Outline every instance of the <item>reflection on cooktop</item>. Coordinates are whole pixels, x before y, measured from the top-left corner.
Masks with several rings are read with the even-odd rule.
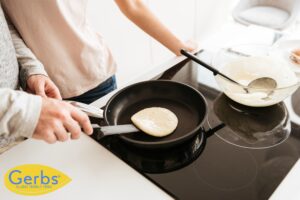
[[[234,192],[232,191],[241,190],[246,187],[253,183],[257,177],[258,172],[258,168],[257,163],[253,155],[247,151],[230,145],[221,140],[214,140],[210,141],[208,139],[210,147],[206,148],[217,147],[212,151],[206,152],[201,158],[201,162],[200,160],[193,165],[193,170],[197,178],[202,182],[208,186],[216,190],[229,191]],[[231,157],[224,156],[220,157],[220,155],[225,154],[232,156],[237,161],[233,163]],[[213,158],[218,158],[219,159],[210,159]]]
[[[299,89],[293,94],[292,98],[292,102],[293,108],[296,114],[300,117],[300,89]]]
[[[116,154],[122,159],[138,170],[144,173],[149,173],[153,174],[170,172],[181,168],[186,166],[194,161],[200,155],[203,150],[205,146],[205,139],[203,133],[198,133],[195,137],[183,144],[173,148],[161,149],[143,149],[135,147],[124,142],[120,139],[116,137],[104,138],[111,141],[105,141],[102,139],[104,143],[109,143],[109,148],[112,152]],[[93,137],[97,137],[96,135]]]
[[[260,108],[247,107],[239,104],[231,100],[223,94],[214,101],[213,106],[209,114],[209,122],[211,127],[222,122],[227,126],[216,133],[220,138],[229,143],[237,146],[256,149],[272,147],[281,143],[289,137],[291,130],[291,124],[289,118],[287,109],[283,103],[268,107]]]

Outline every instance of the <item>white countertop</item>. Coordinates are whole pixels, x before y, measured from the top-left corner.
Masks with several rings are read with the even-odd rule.
[[[300,160],[297,161],[297,162],[276,190],[272,195],[269,200],[299,200],[300,198],[300,189],[299,191],[300,185]]]
[[[0,200],[11,200],[32,199],[53,200],[66,199],[79,200],[86,199],[90,200],[109,199],[126,199],[135,200],[146,199],[150,200],[157,199],[172,199],[172,198],[122,161],[117,158],[111,153],[88,136],[83,136],[80,140],[65,142],[67,143],[57,143],[52,146],[40,141],[30,139],[18,145],[0,156],[0,171],[1,175],[0,188]],[[4,175],[9,169],[24,164],[40,164],[55,168],[70,177],[72,181],[63,187],[53,192],[40,196],[23,196],[13,193],[3,186]]]

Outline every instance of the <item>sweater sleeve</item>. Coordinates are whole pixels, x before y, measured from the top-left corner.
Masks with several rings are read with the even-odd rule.
[[[9,29],[15,49],[18,62],[20,66],[20,82],[21,86],[25,91],[26,89],[26,83],[29,76],[34,75],[38,75],[36,74],[48,76],[45,70],[43,65],[26,45],[16,29],[7,16],[6,16]]]
[[[42,103],[42,99],[38,96],[25,93],[26,92],[11,90],[13,89],[4,89],[0,88],[0,145],[0,149],[10,145],[12,143],[13,143],[21,137],[28,138],[32,137],[33,133],[38,122],[41,110]]]

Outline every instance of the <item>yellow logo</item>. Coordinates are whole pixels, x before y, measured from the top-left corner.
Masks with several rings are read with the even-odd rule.
[[[27,165],[22,165],[11,169],[6,173],[4,182],[6,187],[11,191],[18,194],[32,196],[40,195],[52,192],[68,184],[72,180],[68,176],[57,170],[53,168],[46,166],[35,164],[25,164]]]

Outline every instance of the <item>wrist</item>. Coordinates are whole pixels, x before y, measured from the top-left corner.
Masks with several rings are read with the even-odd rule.
[[[196,42],[189,40],[186,42],[182,42],[180,43],[178,48],[176,52],[177,57],[178,56],[182,55],[181,52],[182,49],[187,50],[185,51],[191,52],[195,51],[198,47],[198,44]]]
[[[26,138],[30,138],[32,137],[37,126],[39,121],[42,109],[42,103],[43,105],[42,98],[39,96],[28,94],[26,94],[26,104],[27,110],[24,116],[23,122],[24,126],[20,132],[20,135]]]
[[[26,90],[27,86],[27,82],[30,77],[36,75],[42,75],[48,77],[48,75],[44,69],[37,66],[36,67],[32,67],[28,69],[29,68],[22,68],[20,71],[20,75],[19,75],[21,87],[24,89],[22,90]]]
[[[178,40],[175,44],[177,45],[174,45],[174,49],[170,50],[177,56],[180,56],[181,54],[181,49],[185,49],[185,45],[182,41]]]

